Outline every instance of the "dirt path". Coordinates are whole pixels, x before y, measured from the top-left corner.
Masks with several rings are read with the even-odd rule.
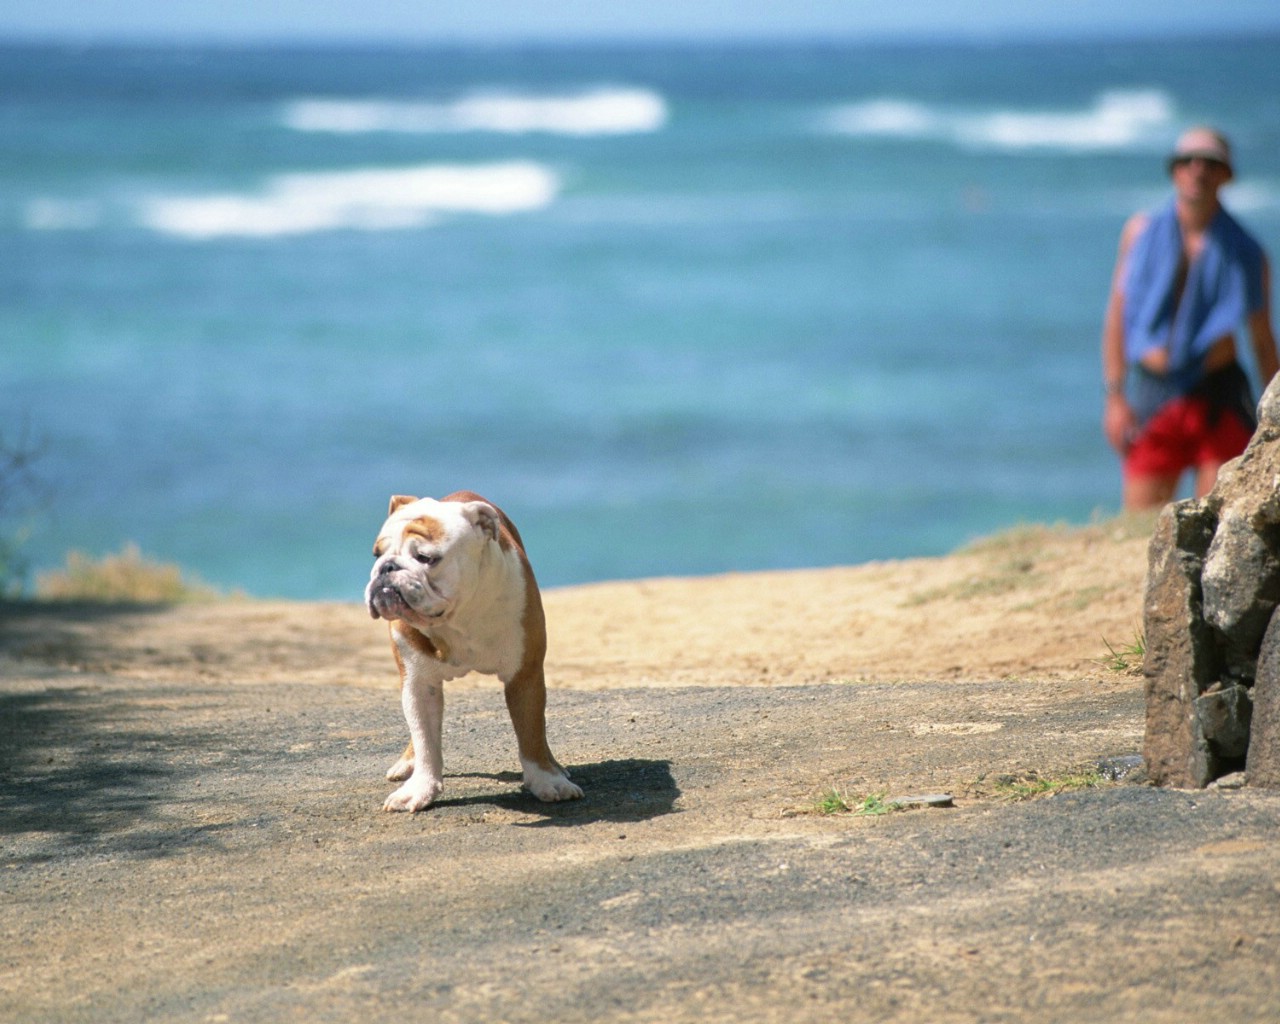
[[[446,799],[415,817],[381,814],[382,774],[404,740],[384,638],[358,607],[233,603],[154,611],[5,607],[0,639],[0,1019],[7,1021],[887,1021],[1276,1020],[1280,999],[1280,794],[1246,790],[1185,793],[1117,783],[1017,801],[1015,784],[1062,780],[1141,744],[1140,680],[1099,665],[1104,639],[1129,640],[1140,616],[1142,541],[1109,527],[1067,534],[1030,532],[958,557],[811,573],[619,584],[550,593],[553,746],[588,792],[584,801],[545,807],[520,791],[509,727],[495,683],[475,679],[451,690],[446,721]],[[816,814],[817,801],[833,789],[855,804],[871,794],[952,793],[956,806],[869,816]]]

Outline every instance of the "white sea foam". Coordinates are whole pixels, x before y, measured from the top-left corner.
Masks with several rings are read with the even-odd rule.
[[[139,219],[143,225],[161,233],[197,240],[231,236],[273,237],[333,230],[383,230],[422,227],[444,213],[511,214],[549,206],[559,192],[559,181],[553,173],[537,163],[516,161],[483,165],[431,165],[399,169],[366,169],[349,171],[284,174],[272,177],[259,192],[150,197],[140,204]]]
[[[945,119],[924,104],[900,99],[882,98],[838,107],[822,120],[829,129],[841,134],[909,138],[914,137],[925,138],[934,137],[941,133]]]
[[[1247,177],[1247,167],[1243,172],[1246,179],[1230,183],[1223,191],[1223,200],[1231,211],[1239,213],[1269,213],[1280,209],[1280,182],[1273,178],[1255,179]]]
[[[1054,150],[1059,151],[1100,151],[1145,148],[1166,143],[1176,124],[1177,110],[1170,96],[1157,89],[1113,90],[1099,94],[1090,106],[1075,110],[1006,109],[983,111],[890,98],[880,98],[836,107],[821,120],[826,130],[846,135],[946,142],[971,149],[1012,151]]]
[[[101,218],[101,211],[98,204],[90,200],[68,200],[49,198],[39,198],[29,201],[23,210],[23,223],[27,229],[37,231],[65,231],[86,230],[97,226]]]
[[[449,102],[381,100],[298,99],[287,104],[283,112],[284,124],[297,131],[348,134],[379,132],[421,133],[493,132],[510,134],[545,133],[578,136],[611,135],[653,132],[663,128],[668,117],[667,104],[659,94],[639,88],[603,88],[575,94],[539,96],[496,92],[474,93]]]

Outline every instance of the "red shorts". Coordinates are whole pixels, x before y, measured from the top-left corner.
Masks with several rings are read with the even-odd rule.
[[[1124,457],[1125,478],[1163,477],[1176,479],[1184,471],[1209,463],[1221,464],[1242,454],[1252,437],[1253,429],[1229,408],[1219,408],[1214,423],[1209,402],[1200,396],[1185,396],[1172,399],[1158,410],[1146,424]]]

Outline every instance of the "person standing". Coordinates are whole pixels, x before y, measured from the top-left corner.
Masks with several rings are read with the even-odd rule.
[[[1270,314],[1270,270],[1261,245],[1222,207],[1218,192],[1234,175],[1228,139],[1210,127],[1188,129],[1178,140],[1168,164],[1175,195],[1158,210],[1136,214],[1124,225],[1103,324],[1102,363],[1105,397],[1103,434],[1123,459],[1123,505],[1128,510],[1154,508],[1172,500],[1184,471],[1194,471],[1197,497],[1211,490],[1221,465],[1244,451],[1256,426],[1254,395],[1237,357],[1236,334],[1244,325],[1249,331],[1256,368],[1264,388],[1280,367]]]

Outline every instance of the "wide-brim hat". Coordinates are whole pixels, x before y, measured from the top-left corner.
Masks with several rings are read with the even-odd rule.
[[[1197,127],[1188,130],[1181,135],[1168,159],[1168,167],[1171,173],[1174,166],[1180,162],[1195,158],[1200,158],[1222,164],[1229,172],[1234,173],[1230,144],[1219,132],[1209,128]]]

